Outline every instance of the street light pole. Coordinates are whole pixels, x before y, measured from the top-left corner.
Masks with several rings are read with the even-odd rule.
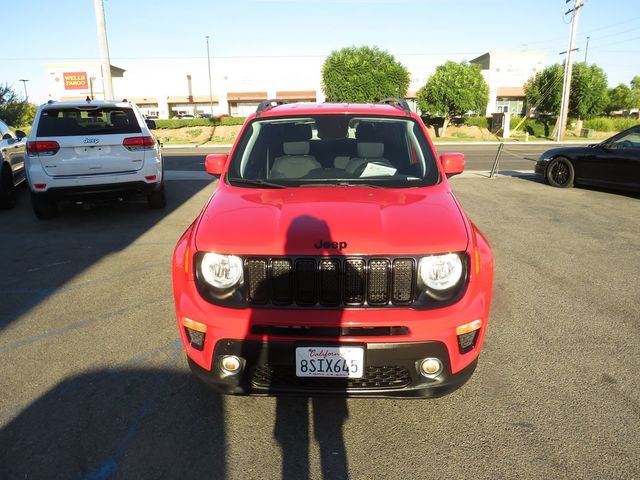
[[[27,79],[19,79],[19,81],[23,82],[25,97],[25,101],[29,102],[28,101],[28,96],[26,82],[30,81]]]
[[[588,35],[586,38],[586,43],[585,54],[584,61],[586,64],[587,60],[587,56],[588,54],[589,42],[590,38]]]
[[[212,88],[211,65],[210,57],[209,42],[209,36],[206,36],[207,55],[208,67],[209,88],[210,106],[210,112],[213,119],[213,105]]]

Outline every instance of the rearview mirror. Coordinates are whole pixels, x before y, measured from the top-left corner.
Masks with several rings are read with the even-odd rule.
[[[207,173],[216,177],[220,177],[225,166],[228,158],[228,154],[208,154],[205,159],[205,168]]]
[[[447,178],[462,173],[464,170],[464,166],[465,162],[464,158],[464,154],[455,152],[449,153],[443,153],[440,157],[441,163]]]

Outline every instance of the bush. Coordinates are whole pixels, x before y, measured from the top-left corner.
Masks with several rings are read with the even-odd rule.
[[[640,120],[636,119],[628,118],[614,118],[612,119],[614,131],[621,131],[632,127],[640,124]]]
[[[245,117],[224,117],[220,118],[213,118],[209,119],[205,118],[185,119],[163,119],[155,120],[156,126],[159,129],[174,129],[188,127],[208,126],[210,127],[219,125],[224,126],[242,125],[245,121]]]
[[[219,119],[215,119],[219,121],[219,125],[224,126],[232,126],[241,125],[245,123],[246,117],[223,117]]]
[[[467,126],[476,126],[482,128],[489,129],[491,122],[491,117],[477,116],[470,117],[464,117],[463,124]]]
[[[602,132],[609,132],[614,131],[614,125],[612,119],[608,118],[600,117],[590,119],[584,121],[583,126],[584,128],[591,129]]]

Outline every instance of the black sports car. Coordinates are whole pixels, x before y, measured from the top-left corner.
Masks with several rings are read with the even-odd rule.
[[[564,188],[579,184],[640,191],[640,124],[624,131],[598,144],[585,146],[555,148],[542,153],[535,166],[535,173],[544,179],[552,186]]]

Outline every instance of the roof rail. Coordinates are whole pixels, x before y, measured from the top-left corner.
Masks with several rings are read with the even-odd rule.
[[[260,102],[256,110],[256,116],[259,116],[262,112],[267,110],[272,107],[280,105],[287,104],[288,102],[284,100],[274,99],[267,99],[269,100],[264,100]]]
[[[411,111],[408,104],[405,99],[395,97],[393,98],[387,98],[380,101],[379,103],[384,104],[392,105],[397,107],[401,109],[409,116],[411,115]]]

